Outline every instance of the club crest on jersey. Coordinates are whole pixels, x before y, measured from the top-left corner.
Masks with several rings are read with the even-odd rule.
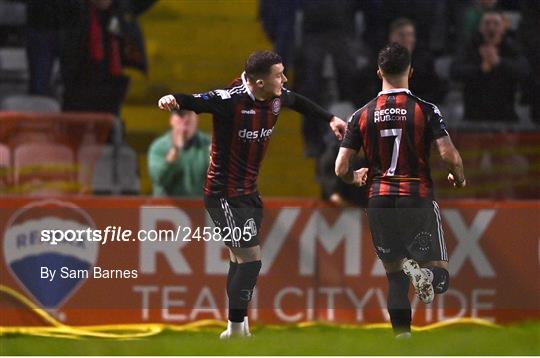
[[[274,115],[278,115],[280,111],[281,107],[281,102],[280,98],[275,98],[272,102],[271,106],[272,110],[272,112]]]
[[[9,219],[5,228],[3,245],[4,259],[15,281],[26,291],[43,307],[49,309],[55,309],[61,306],[84,282],[86,278],[59,278],[62,267],[67,267],[74,270],[91,270],[97,261],[99,246],[97,242],[84,241],[80,242],[62,242],[54,246],[41,240],[41,230],[60,230],[95,229],[95,224],[88,214],[82,209],[74,204],[57,200],[45,200],[31,203],[17,210]],[[43,278],[43,267],[56,271],[55,279]]]

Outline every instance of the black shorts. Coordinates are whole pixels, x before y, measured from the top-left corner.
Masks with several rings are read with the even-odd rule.
[[[367,210],[373,244],[379,258],[384,262],[393,262],[405,257],[420,261],[448,261],[439,208],[437,203],[431,199],[407,196],[377,196],[369,199]]]
[[[206,209],[215,225],[220,229],[223,242],[230,247],[234,247],[245,248],[259,245],[259,233],[263,215],[263,205],[259,193],[252,193],[254,194],[234,197],[205,196],[204,200]]]

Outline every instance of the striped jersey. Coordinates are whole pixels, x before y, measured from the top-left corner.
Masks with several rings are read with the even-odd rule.
[[[281,96],[262,101],[256,99],[247,84],[244,72],[241,77],[235,80],[229,87],[195,95],[178,94],[174,95],[181,109],[191,110],[200,113],[213,113],[213,130],[210,163],[204,190],[206,196],[222,196],[231,197],[251,194],[257,191],[257,180],[260,166],[268,147],[269,142],[282,107],[289,107],[311,118],[329,121],[334,116],[306,98],[283,87]]]
[[[433,197],[433,184],[430,172],[429,160],[431,144],[434,140],[447,135],[446,127],[439,109],[434,105],[415,96],[407,89],[401,88],[378,92],[378,96],[356,112],[349,118],[347,132],[341,146],[359,151],[361,147],[369,164],[368,183],[368,189],[369,197],[389,195],[406,196]]]

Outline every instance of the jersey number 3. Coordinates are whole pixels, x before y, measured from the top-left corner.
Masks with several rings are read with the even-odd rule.
[[[390,166],[383,176],[394,176],[398,160],[399,155],[399,151],[402,134],[402,129],[400,128],[398,129],[384,129],[380,131],[381,137],[395,137],[394,142]]]

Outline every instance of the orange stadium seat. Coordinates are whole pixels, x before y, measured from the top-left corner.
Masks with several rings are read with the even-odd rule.
[[[113,152],[112,146],[108,145],[90,144],[81,146],[78,153],[77,160],[79,169],[78,174],[78,178],[82,193],[110,194],[114,191],[113,168],[114,165],[112,152]]]
[[[14,169],[15,183],[18,192],[22,193],[41,194],[57,194],[79,192],[79,186],[76,180],[76,166],[74,162],[74,155],[72,151],[68,146],[50,143],[30,143],[20,145],[15,149],[14,156]]]
[[[10,156],[12,156],[8,147],[0,143],[0,193],[6,192],[11,184],[12,180],[11,176],[12,172],[11,160]]]

